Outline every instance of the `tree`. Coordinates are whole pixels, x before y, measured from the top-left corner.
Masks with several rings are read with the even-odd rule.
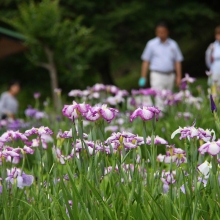
[[[82,54],[85,49],[87,44],[86,40],[91,30],[80,25],[81,18],[77,17],[73,20],[63,18],[59,4],[57,0],[53,1],[49,0],[44,0],[38,4],[33,2],[23,4],[18,7],[19,15],[11,20],[7,19],[4,20],[25,36],[25,43],[28,47],[27,57],[32,63],[48,70],[51,81],[51,88],[53,100],[56,107],[58,103],[56,94],[54,93],[54,89],[58,88],[58,69],[64,72],[77,70],[80,63]],[[83,68],[81,66],[78,71]]]

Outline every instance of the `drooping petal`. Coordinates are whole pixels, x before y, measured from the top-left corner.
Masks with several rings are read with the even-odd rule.
[[[32,185],[33,181],[34,181],[34,177],[32,175],[22,174],[23,181],[22,185],[23,183],[23,186],[28,186]]]
[[[172,140],[175,136],[175,135],[180,133],[182,129],[180,126],[178,129],[171,134],[171,138]]]
[[[20,161],[20,157],[13,157],[12,162],[14,164],[18,164]]]
[[[59,160],[62,165],[65,164],[65,161],[63,157],[61,156],[59,159]]]
[[[162,162],[164,161],[165,157],[165,155],[159,154],[157,157],[157,161]]]
[[[140,117],[144,120],[150,120],[154,117],[154,113],[151,111],[147,109],[143,108],[143,110],[139,112]]]
[[[128,149],[138,148],[136,147],[138,146],[130,142],[125,142],[124,140],[124,147]]]
[[[83,103],[82,104],[78,104],[77,107],[78,111],[81,113],[87,113],[90,107],[90,105]]]
[[[94,112],[89,111],[86,115],[85,118],[90,121],[96,121],[100,118],[100,114],[96,112],[92,113]]]
[[[210,142],[208,142],[199,147],[198,152],[199,150],[200,154],[204,155],[205,152],[207,152],[207,149],[210,144]]]
[[[184,184],[180,187],[180,188],[182,192],[182,193],[186,194],[186,192]]]
[[[203,175],[207,176],[209,173],[211,166],[211,164],[206,161],[205,162],[201,164],[197,167],[198,169]]]
[[[23,179],[22,176],[18,176],[17,179],[17,187],[22,189],[24,187],[23,183]]]
[[[209,146],[208,145],[207,153],[208,153],[213,156],[217,155],[220,151],[220,146],[215,142],[211,142]]]
[[[164,194],[168,193],[169,189],[169,185],[166,183],[164,183],[163,186],[163,190]]]
[[[115,115],[114,112],[113,112],[107,108],[105,109],[100,109],[100,114],[102,115],[103,119],[109,122],[110,121],[114,118]]]
[[[136,109],[131,115],[130,118],[130,122],[131,122],[137,117],[141,114],[139,113],[143,110],[140,108]]]
[[[34,152],[34,150],[29,147],[25,146],[24,146],[23,150],[28,154],[33,154]]]
[[[160,137],[157,135],[154,140],[154,144],[168,144],[168,142],[164,139]]]

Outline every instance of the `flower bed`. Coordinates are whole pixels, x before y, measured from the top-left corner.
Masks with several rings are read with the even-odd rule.
[[[145,89],[133,90],[131,94],[114,86],[106,86],[99,83],[84,91],[74,90],[68,94],[74,99],[72,104],[61,106],[63,116],[56,117],[45,109],[44,111],[29,107],[25,112],[27,119],[14,121],[7,120],[1,121],[2,134],[0,138],[0,155],[1,172],[0,187],[1,219],[216,219],[220,218],[219,208],[220,184],[219,164],[220,144],[219,138],[220,126],[217,110],[218,106],[218,92],[214,93],[209,97],[200,87],[196,96],[191,94],[189,84],[195,82],[188,74],[183,80],[184,85],[178,93],[172,93],[168,91],[155,91],[151,89]],[[158,95],[163,100],[165,107],[163,111],[153,106],[154,100]],[[37,96],[37,105],[40,104]]]

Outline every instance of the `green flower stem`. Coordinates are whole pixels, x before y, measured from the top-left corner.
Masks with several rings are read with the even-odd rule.
[[[214,175],[216,175],[218,167],[218,165],[217,156],[213,156],[212,159],[212,171]]]
[[[146,123],[147,122],[143,121],[143,132],[144,142],[144,146],[141,147],[141,154],[142,158],[143,158],[147,161],[149,158],[151,161],[151,155],[148,149],[146,142],[147,132]],[[147,150],[147,154],[146,152]]]
[[[24,169],[25,163],[26,155],[24,151],[22,151],[23,157],[21,171],[21,176],[22,174],[22,173]]]

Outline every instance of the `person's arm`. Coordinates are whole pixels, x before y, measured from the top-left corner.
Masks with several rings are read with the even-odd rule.
[[[175,64],[176,80],[176,86],[180,86],[182,77],[182,65],[181,63],[183,60],[184,59],[180,49],[177,43],[175,43],[176,47],[175,52],[176,50],[175,55]]]
[[[206,51],[205,55],[205,59],[206,65],[209,69],[210,71],[211,67],[211,62],[212,64],[211,60],[213,49],[214,48],[213,44],[210,44]]]
[[[150,61],[152,56],[152,51],[151,47],[149,43],[148,42],[142,54],[141,59],[143,60],[141,70],[141,76],[139,80],[139,83],[138,83],[140,87],[144,87],[146,85],[147,79],[147,74],[149,66]]]
[[[146,78],[147,76],[147,74],[149,66],[149,62],[147,61],[143,61],[142,64],[141,73],[141,77]]]
[[[181,62],[175,62],[175,66],[176,76],[176,86],[179,86],[181,82],[182,76],[182,67]]]

